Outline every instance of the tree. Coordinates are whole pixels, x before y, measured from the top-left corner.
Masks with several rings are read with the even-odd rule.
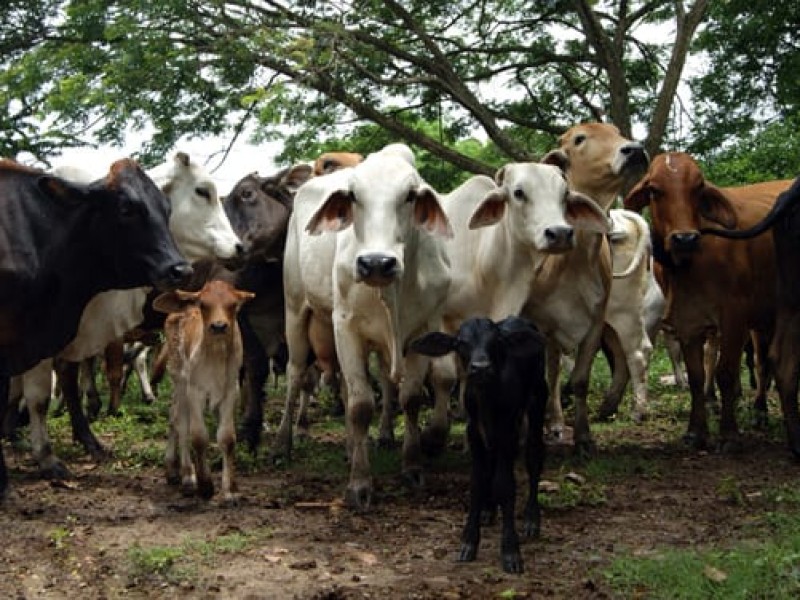
[[[800,21],[800,4],[793,2],[768,2],[764,0],[731,0],[711,4],[709,18],[695,43],[695,50],[704,53],[707,58],[705,72],[693,82],[692,88],[696,112],[693,151],[710,154],[741,137],[746,137],[762,129],[767,124],[800,116],[800,39],[797,34],[797,25]]]
[[[543,135],[550,140],[576,121],[611,120],[630,136],[636,124],[650,125],[646,144],[653,152],[672,134],[668,123],[690,42],[709,0],[550,1],[533,3],[516,0],[349,0],[327,1],[231,0],[142,2],[138,0],[61,0],[60,9],[24,54],[7,58],[0,85],[16,101],[33,96],[37,114],[47,122],[46,134],[61,137],[68,143],[85,130],[101,142],[119,142],[127,128],[155,127],[151,142],[142,150],[144,159],[161,158],[182,134],[241,132],[254,123],[261,139],[281,137],[302,158],[314,137],[341,137],[364,122],[378,126],[394,140],[401,139],[464,171],[490,173],[495,169],[484,158],[454,146],[453,141],[480,135],[506,160],[534,159]],[[676,36],[670,42],[653,39],[652,27],[672,23]],[[28,138],[26,148],[45,158],[53,149]]]

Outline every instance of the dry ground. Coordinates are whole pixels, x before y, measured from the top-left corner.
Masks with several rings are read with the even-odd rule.
[[[38,479],[26,453],[7,448],[14,492],[0,509],[0,598],[383,598],[616,598],[603,572],[617,555],[648,555],[665,548],[724,547],[745,536],[752,518],[770,508],[770,490],[796,485],[798,467],[791,462],[780,437],[748,432],[741,456],[727,456],[690,450],[679,441],[684,422],[666,419],[641,427],[623,423],[597,429],[598,457],[587,465],[572,462],[567,446],[552,446],[544,478],[548,480],[541,538],[523,545],[526,572],[521,576],[506,575],[499,567],[499,527],[485,527],[478,561],[467,565],[454,562],[467,501],[468,464],[455,437],[446,456],[431,462],[424,492],[406,490],[395,471],[376,477],[376,502],[369,514],[354,514],[340,506],[345,477],[340,470],[327,473],[305,468],[300,458],[289,468],[277,468],[262,461],[239,479],[244,498],[237,508],[185,499],[168,486],[156,465],[132,468],[120,462],[97,465],[79,456],[69,461],[77,478],[61,484]],[[337,432],[311,430],[328,452],[340,452]],[[117,452],[114,438],[104,439]]]

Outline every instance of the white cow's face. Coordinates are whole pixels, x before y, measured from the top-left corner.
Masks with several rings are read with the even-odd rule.
[[[608,219],[594,201],[582,195],[569,191],[566,181],[557,167],[535,163],[515,163],[503,167],[496,175],[497,187],[486,196],[471,218],[469,227],[473,229],[497,223],[503,219],[512,236],[524,245],[541,252],[558,253],[570,250],[574,245],[575,229],[584,229],[606,233],[608,229]]]
[[[233,230],[223,208],[214,182],[201,166],[191,162],[187,154],[178,153],[170,164],[163,165],[153,170],[149,174],[169,198],[172,206],[169,227],[181,252],[190,262],[210,258],[230,259],[243,253],[241,242]]]
[[[416,243],[418,228],[435,235],[452,236],[449,223],[439,203],[437,193],[421,179],[406,154],[387,150],[371,156],[350,171],[345,186],[331,192],[309,222],[306,229],[312,236],[327,231],[340,231],[351,225],[353,236],[347,240],[356,247],[351,248],[354,261],[352,266],[354,280],[368,285],[382,287],[390,284],[402,277],[405,266],[404,256],[407,244]]]

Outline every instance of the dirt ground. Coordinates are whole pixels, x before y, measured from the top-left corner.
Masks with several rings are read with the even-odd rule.
[[[5,447],[12,474],[13,494],[0,509],[0,598],[293,598],[308,599],[609,598],[615,596],[602,572],[618,554],[649,555],[666,548],[722,547],[742,537],[751,518],[768,508],[761,489],[797,484],[797,466],[791,462],[783,444],[755,436],[746,437],[744,453],[734,457],[685,449],[676,430],[627,426],[598,434],[598,455],[624,464],[645,465],[595,480],[568,461],[568,445],[552,446],[544,477],[551,488],[573,480],[576,486],[602,486],[602,500],[543,510],[542,538],[523,543],[524,575],[507,575],[499,568],[499,527],[485,527],[477,562],[465,564],[455,562],[467,501],[468,469],[432,461],[424,492],[407,492],[395,474],[377,477],[374,507],[368,514],[355,514],[342,507],[340,500],[345,482],[342,475],[307,475],[300,467],[290,470],[267,467],[239,478],[243,499],[237,508],[183,498],[165,483],[161,469],[149,468],[131,474],[85,459],[69,461],[77,479],[59,484],[38,479],[27,455]],[[160,563],[150,555],[150,570],[136,567],[131,548],[181,547],[184,554]],[[222,540],[247,540],[238,546],[223,547]]]

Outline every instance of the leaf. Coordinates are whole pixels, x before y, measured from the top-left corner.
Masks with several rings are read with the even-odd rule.
[[[727,580],[728,576],[725,572],[714,567],[710,565],[706,565],[704,568],[703,573],[706,578],[716,583],[721,583]]]

